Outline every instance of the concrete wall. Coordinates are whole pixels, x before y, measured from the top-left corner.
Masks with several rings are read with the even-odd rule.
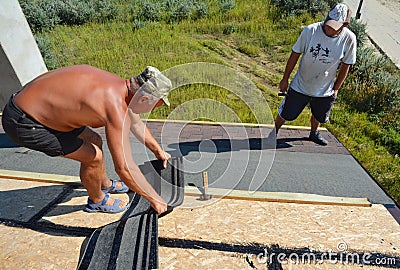
[[[16,92],[24,85],[37,76],[47,71],[46,67],[28,24],[17,0],[0,0],[0,112],[12,93]]]

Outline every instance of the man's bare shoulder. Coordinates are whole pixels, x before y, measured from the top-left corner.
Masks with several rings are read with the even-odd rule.
[[[108,71],[92,66],[84,64],[80,65],[76,65],[63,67],[55,70],[53,72],[54,75],[59,74],[74,74],[78,73],[79,74],[84,75],[103,76],[109,77],[120,78],[119,76]]]
[[[116,121],[116,116],[122,116],[126,110],[125,98],[127,91],[125,80],[117,75],[89,65],[75,65],[54,70],[47,73],[28,84],[15,100],[21,108],[40,122],[51,128],[62,131],[81,126],[88,126],[97,127],[104,126],[109,120]]]

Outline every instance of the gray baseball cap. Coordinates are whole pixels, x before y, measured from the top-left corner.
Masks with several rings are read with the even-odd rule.
[[[143,91],[163,100],[166,105],[170,106],[170,103],[167,97],[172,88],[172,84],[170,80],[165,76],[156,68],[151,66],[147,66],[143,72],[136,77],[136,79],[140,86],[140,90]]]

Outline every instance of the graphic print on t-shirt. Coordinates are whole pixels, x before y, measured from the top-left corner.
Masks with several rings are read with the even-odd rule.
[[[322,46],[319,42],[315,47],[313,46],[312,45],[309,52],[312,53],[312,57],[316,60],[318,59],[320,61],[325,64],[330,64],[331,62],[331,58],[330,60],[329,55],[331,51],[328,47],[324,48]],[[318,57],[321,55],[321,58]]]

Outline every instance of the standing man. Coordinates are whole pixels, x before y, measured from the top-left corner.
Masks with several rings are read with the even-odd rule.
[[[170,105],[167,96],[172,87],[170,80],[154,67],[148,67],[139,75],[126,80],[106,71],[87,65],[76,65],[53,70],[38,77],[24,86],[22,90],[12,96],[3,111],[2,121],[5,132],[15,143],[28,148],[42,152],[52,157],[59,156],[81,162],[80,178],[89,195],[88,202],[84,210],[91,212],[115,213],[124,211],[128,206],[127,202],[112,198],[109,193],[124,193],[130,189],[147,199],[159,215],[167,210],[167,205],[147,181],[133,160],[129,140],[129,130],[154,153],[157,158],[163,160],[165,166],[170,155],[164,152],[140,118],[138,114],[148,112],[164,103]],[[105,127],[107,143],[110,150],[116,172],[123,182],[112,181],[107,176],[105,168],[101,136],[88,127]]]
[[[309,137],[313,142],[322,145],[327,145],[327,141],[322,136],[318,130],[320,123],[326,123],[329,119],[329,115],[334,102],[337,97],[339,89],[347,76],[350,66],[356,62],[356,38],[354,33],[349,30],[346,26],[350,23],[351,11],[346,4],[340,3],[330,10],[324,22],[315,23],[305,27],[297,41],[292,48],[292,52],[288,60],[283,77],[280,83],[280,91],[285,92],[289,90],[278,111],[278,115],[275,121],[276,132],[278,132],[282,125],[287,121],[291,121],[297,118],[308,103],[310,103],[312,115],[311,118],[311,131]],[[291,73],[296,65],[301,54],[303,54],[298,70],[295,75],[289,86],[288,80]],[[340,63],[339,73],[336,72]]]

